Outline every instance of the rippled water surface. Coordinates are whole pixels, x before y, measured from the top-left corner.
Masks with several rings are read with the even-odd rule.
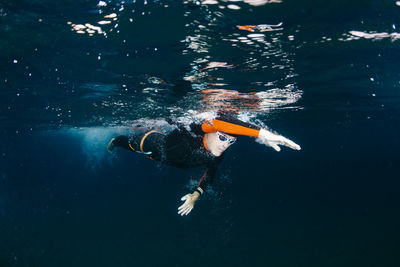
[[[398,70],[400,35],[400,1],[359,1],[223,0],[186,1],[122,0],[94,1],[0,0],[0,201],[0,266],[330,266],[400,266],[400,220],[398,209],[400,203],[398,174],[399,156],[400,75]],[[181,198],[201,176],[203,168],[181,170],[159,164],[125,151],[108,154],[105,147],[109,139],[118,134],[129,134],[134,128],[152,125],[165,128],[167,118],[187,123],[209,117],[220,110],[228,111],[247,121],[269,127],[301,145],[302,151],[283,149],[280,153],[242,137],[227,153],[211,191],[205,194],[188,217],[181,217],[175,213]]]

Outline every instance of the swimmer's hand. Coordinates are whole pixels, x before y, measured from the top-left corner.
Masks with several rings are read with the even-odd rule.
[[[265,129],[261,129],[258,138],[255,140],[258,142],[266,145],[271,147],[277,151],[279,152],[282,149],[278,146],[280,145],[285,146],[291,148],[295,150],[301,150],[301,147],[297,144],[290,140],[280,135],[274,133]]]
[[[200,193],[196,191],[191,194],[188,194],[182,197],[181,200],[184,201],[185,201],[178,209],[178,214],[182,215],[181,216],[189,214],[193,208],[195,203],[198,199],[200,195]]]

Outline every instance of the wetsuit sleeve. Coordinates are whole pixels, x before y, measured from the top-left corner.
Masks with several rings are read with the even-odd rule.
[[[249,136],[254,137],[258,137],[261,128],[253,124],[241,121],[235,118],[231,117],[222,117],[222,116],[210,121],[205,121],[201,126],[203,133],[209,133],[219,131],[230,134],[237,135]]]
[[[201,194],[207,189],[209,185],[211,185],[215,177],[218,167],[220,160],[219,161],[215,161],[207,165],[207,168],[200,180],[197,186],[196,191],[197,191]]]

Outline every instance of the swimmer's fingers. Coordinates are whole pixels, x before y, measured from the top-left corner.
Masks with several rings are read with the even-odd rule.
[[[270,146],[278,152],[282,149],[278,146],[280,145],[285,146],[291,148],[295,150],[300,150],[301,148],[299,145],[288,139],[278,134],[272,132],[265,129],[261,129],[259,135],[257,139],[257,141],[263,144]]]
[[[270,146],[276,151],[278,152],[282,149],[276,144],[274,144],[270,143]]]
[[[189,214],[190,212],[193,208],[193,206],[191,205],[189,205],[179,211],[178,214],[182,215],[181,216]]]
[[[189,203],[187,199],[187,202],[186,202],[178,208],[178,214],[182,216],[185,215],[186,215],[193,209],[193,205],[189,200]]]
[[[278,140],[271,141],[267,141],[268,144],[274,149],[278,152],[282,149],[279,146],[279,145],[288,147],[295,150],[301,150],[301,147],[297,144],[290,140],[282,136],[278,136],[280,137],[276,139]]]
[[[280,144],[293,149],[296,150],[301,150],[301,147],[299,145],[292,141],[282,136],[281,135],[282,139]]]

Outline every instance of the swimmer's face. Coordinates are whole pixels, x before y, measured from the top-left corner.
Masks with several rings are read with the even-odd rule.
[[[219,156],[230,146],[236,141],[236,137],[231,136],[225,133],[219,132],[215,132],[211,133],[207,133],[206,136],[205,136],[208,148],[213,155],[215,156]]]

